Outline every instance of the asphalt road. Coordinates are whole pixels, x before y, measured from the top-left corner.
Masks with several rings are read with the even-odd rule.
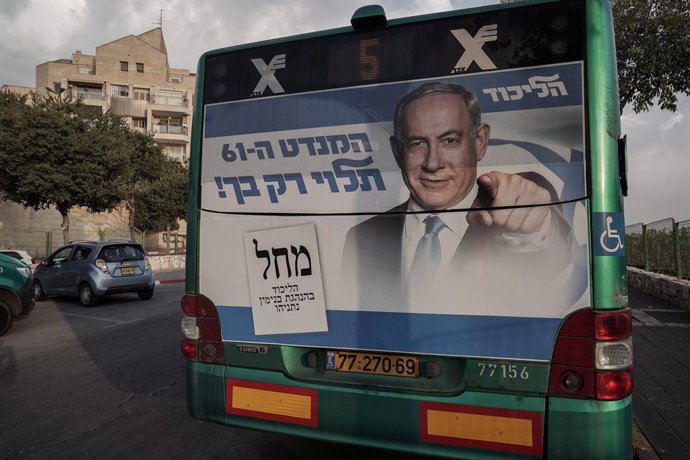
[[[8,333],[0,338],[0,459],[120,459],[124,458],[207,459],[316,459],[343,460],[348,459],[415,460],[421,457],[339,444],[322,442],[201,422],[189,417],[186,410],[184,360],[179,350],[181,335],[179,323],[183,315],[179,307],[184,284],[159,285],[152,301],[140,301],[135,294],[104,298],[96,308],[83,308],[76,299],[50,299],[40,303],[27,319],[16,322]],[[635,416],[659,452],[674,457],[682,443],[676,434],[676,444],[670,442],[674,427],[662,428],[666,422],[655,407],[666,401],[659,397],[659,384],[645,386],[642,373],[638,375]],[[640,335],[649,328],[639,320],[653,313],[652,308],[665,307],[652,299],[633,295],[631,299],[636,319],[636,365],[638,370],[657,375],[649,366],[666,366]],[[642,359],[647,355],[656,357],[647,363]]]
[[[187,415],[185,396],[184,359],[179,350],[181,335],[179,323],[183,315],[178,304],[183,292],[183,284],[159,285],[151,301],[141,301],[134,295],[124,295],[103,299],[99,305],[89,309],[81,307],[76,299],[50,299],[40,303],[27,319],[14,323],[10,331],[0,338],[0,458],[5,459],[217,459],[363,459],[367,458],[413,460],[419,457],[223,426],[194,420]]]

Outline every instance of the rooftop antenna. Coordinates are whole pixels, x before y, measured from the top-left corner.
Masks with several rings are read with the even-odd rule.
[[[161,29],[163,26],[163,13],[166,12],[172,12],[169,10],[161,9],[159,10],[160,12],[159,19],[158,21],[153,23],[153,24],[158,25]]]

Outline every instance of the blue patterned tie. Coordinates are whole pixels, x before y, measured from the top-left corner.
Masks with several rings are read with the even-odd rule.
[[[431,285],[440,264],[441,256],[441,250],[440,241],[438,235],[446,226],[443,222],[437,215],[430,215],[423,221],[426,225],[425,233],[418,244],[408,278],[408,287],[409,297],[412,302],[416,304],[425,299],[427,293],[431,291]]]

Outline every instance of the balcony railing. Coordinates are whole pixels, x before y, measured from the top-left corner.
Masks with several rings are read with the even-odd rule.
[[[78,93],[77,92],[76,97],[86,101],[87,100],[104,100],[105,96],[101,94],[95,93]]]
[[[187,127],[183,126],[169,125],[155,125],[154,132],[166,134],[176,134],[187,135]]]
[[[159,105],[165,105],[181,107],[188,107],[188,101],[180,97],[173,97],[157,95],[151,95],[151,103]]]

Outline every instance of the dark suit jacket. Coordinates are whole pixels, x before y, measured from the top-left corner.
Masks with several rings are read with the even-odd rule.
[[[444,282],[454,284],[459,292],[464,292],[463,298],[481,302],[488,307],[512,302],[520,295],[530,298],[547,288],[543,279],[549,279],[570,263],[571,230],[564,218],[560,205],[550,205],[552,224],[551,244],[545,250],[520,253],[508,250],[503,246],[496,245],[494,235],[501,230],[470,226],[463,237],[444,276]],[[360,306],[367,307],[406,305],[405,291],[402,281],[402,238],[408,202],[350,228],[346,237],[343,255],[343,279],[358,281]],[[525,176],[542,186],[542,176],[527,174]],[[556,201],[555,189],[548,184],[552,197]],[[478,288],[488,292],[475,292]]]

